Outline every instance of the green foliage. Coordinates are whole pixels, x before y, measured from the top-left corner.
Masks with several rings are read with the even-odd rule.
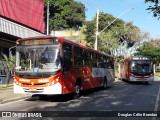
[[[47,2],[49,1],[50,7],[50,29],[53,30],[63,30],[67,28],[67,29],[70,28],[77,29],[82,26],[83,23],[85,19],[85,6],[81,3],[74,0],[49,0],[45,0],[45,22],[46,20]]]
[[[153,12],[153,16],[155,17],[159,17],[157,18],[160,19],[160,8],[159,3],[160,1],[158,0],[145,0],[146,4],[148,2],[154,3],[154,5],[152,6],[150,6],[146,9],[149,10],[151,12]]]
[[[89,47],[93,48],[94,44],[95,34],[95,23],[92,21],[86,21],[85,23],[86,29],[87,30],[83,31],[83,35],[84,33],[86,35],[86,39],[84,40],[88,43],[86,45]]]
[[[127,23],[120,19],[117,19],[111,15],[110,14],[106,14],[102,12],[100,12],[99,17],[99,32],[101,32],[100,35],[98,37],[98,50],[104,51],[105,52],[109,51],[111,52],[114,48],[118,48],[121,43],[125,41],[126,41],[133,44],[138,41],[142,40],[144,36],[138,27],[134,26],[132,22],[129,22]],[[96,15],[95,18],[93,20],[85,22],[86,29],[87,30],[83,33],[86,34],[86,38],[87,46],[93,48],[94,43],[95,39],[96,27]],[[102,32],[101,31],[107,26],[108,26],[108,28]],[[114,23],[113,21],[116,19],[116,21]],[[113,24],[109,25],[109,24],[113,22]]]
[[[154,64],[157,64],[157,66],[160,62],[160,41],[156,40],[152,40],[152,41],[144,43],[142,47],[141,47],[136,51],[138,52],[134,54],[137,55],[151,56],[153,59]],[[159,43],[159,47],[158,45]],[[155,44],[156,43],[158,44]]]
[[[109,32],[104,32],[100,35],[99,39],[98,43],[99,42],[98,46],[102,46],[98,48],[100,49],[98,50],[103,51],[107,53],[110,52],[111,54],[112,50],[111,48],[117,48],[119,44],[119,42],[118,42],[116,37],[114,35],[112,31],[107,31]]]
[[[7,55],[2,53],[2,55],[5,61],[8,71],[13,70],[15,67],[15,56],[11,54],[9,59],[7,56]]]

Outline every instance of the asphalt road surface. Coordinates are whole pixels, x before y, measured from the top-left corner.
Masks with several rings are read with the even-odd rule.
[[[23,100],[16,101],[4,104],[0,104],[0,111],[6,112],[10,111],[18,113],[16,114],[11,114],[16,118],[10,118],[11,119],[19,120],[24,119],[30,115],[30,120],[37,120],[45,119],[50,120],[54,119],[59,120],[99,120],[104,119],[104,120],[108,119],[113,120],[122,120],[126,119],[131,120],[156,120],[156,118],[151,116],[157,115],[153,112],[159,110],[159,97],[160,79],[155,76],[155,81],[148,85],[141,83],[130,83],[123,81],[118,80],[114,82],[114,86],[110,86],[105,90],[99,89],[89,90],[84,92],[80,98],[76,99],[72,99],[69,95],[61,96],[51,96],[39,99],[35,97]],[[32,118],[37,115],[38,116],[42,116],[42,118]],[[0,119],[8,120],[9,118],[4,118],[6,117],[1,117]],[[16,117],[18,114],[24,117]],[[47,116],[47,118],[43,117]]]

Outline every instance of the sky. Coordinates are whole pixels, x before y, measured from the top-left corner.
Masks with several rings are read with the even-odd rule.
[[[110,14],[123,20],[126,22],[128,22],[132,21],[134,25],[140,28],[143,32],[147,32],[149,33],[151,37],[160,38],[160,20],[157,20],[159,19],[152,16],[154,15],[147,10],[148,6],[153,5],[152,3],[147,3],[147,5],[144,1],[146,0],[76,0],[82,2],[85,6],[87,8],[86,13],[86,20],[92,20],[94,16],[95,17],[97,9],[98,8],[105,13]],[[132,10],[128,10],[132,8],[134,9]]]

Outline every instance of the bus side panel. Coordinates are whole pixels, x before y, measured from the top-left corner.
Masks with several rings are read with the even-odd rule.
[[[71,68],[71,70],[66,73],[62,73],[63,75],[62,74],[63,78],[63,82],[62,85],[63,83],[62,88],[63,94],[67,94],[73,92],[74,92],[74,91],[75,77],[73,72],[73,68]]]
[[[92,75],[92,71],[90,67],[86,66],[85,67],[81,67],[77,73],[76,74],[76,78],[80,78],[81,80],[81,86],[82,84],[81,88],[82,90],[86,90],[92,88],[94,88],[96,85],[97,84],[95,80],[93,80]]]
[[[67,73],[63,74],[63,94],[66,94],[71,93],[75,91],[75,86],[76,82],[81,81],[80,86],[81,84],[81,90],[85,90],[91,88],[90,85],[91,87],[90,77],[90,73],[88,68],[86,71],[86,67],[72,67],[71,70],[70,69]]]

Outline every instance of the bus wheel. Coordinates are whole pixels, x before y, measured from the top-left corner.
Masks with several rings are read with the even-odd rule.
[[[75,84],[75,91],[73,96],[74,98],[75,99],[80,97],[80,85],[79,84]]]
[[[104,86],[102,86],[104,90],[107,89],[107,80],[108,79],[104,78],[103,85]]]

